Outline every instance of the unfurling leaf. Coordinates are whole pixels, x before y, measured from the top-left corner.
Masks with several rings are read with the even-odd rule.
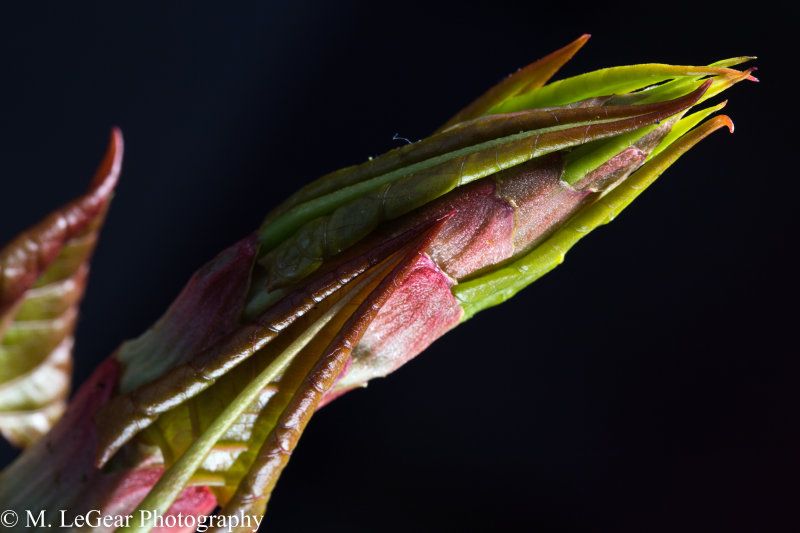
[[[6,439],[19,446],[28,446],[46,432],[63,411],[69,391],[72,362],[73,335],[78,314],[78,307],[86,285],[90,260],[120,172],[123,150],[121,133],[115,129],[112,133],[108,151],[87,192],[18,236],[0,251],[0,431]]]
[[[617,67],[545,83],[589,38],[585,36],[502,81],[426,139],[330,174],[305,187],[268,215],[260,230],[228,248],[198,271],[160,320],[139,338],[124,343],[81,390],[63,422],[0,476],[0,507],[85,510],[204,515],[219,503],[221,516],[251,516],[260,521],[271,493],[311,415],[327,402],[405,364],[439,337],[483,309],[502,302],[559,264],[570,247],[592,230],[612,219],[683,153],[719,126],[733,126],[725,116],[702,121],[721,106],[688,114],[698,103],[752,76],[731,68],[749,58],[733,58],[705,67],[652,64]],[[82,471],[90,482],[73,494],[48,497],[49,474],[38,475],[20,496],[7,486],[33,474],[35,465],[73,477]],[[149,532],[156,522],[147,519],[119,530]],[[63,450],[47,448],[70,435],[67,423],[79,429]],[[252,525],[212,526],[213,531],[247,531]],[[67,462],[70,453],[79,455],[79,461]]]

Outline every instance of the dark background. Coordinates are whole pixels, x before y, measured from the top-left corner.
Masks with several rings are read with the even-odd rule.
[[[312,178],[396,146],[395,134],[418,140],[504,75],[590,31],[595,36],[560,75],[571,75],[602,67],[648,61],[703,64],[734,55],[758,55],[760,84],[742,83],[727,94],[736,134],[717,133],[687,155],[611,225],[595,232],[569,253],[566,263],[506,304],[483,313],[435,343],[425,354],[388,378],[338,400],[315,416],[272,498],[266,521],[269,531],[797,531],[798,461],[795,329],[792,206],[791,117],[779,111],[791,99],[788,17],[761,3],[741,9],[658,3],[658,10],[637,4],[489,3],[334,2],[142,4],[82,6],[29,3],[22,13],[4,7],[0,16],[0,244],[85,189],[102,154],[111,125],[120,125],[127,141],[122,179],[99,245],[77,335],[76,381],[80,381],[124,339],[136,336],[158,317],[198,265],[257,226],[271,207]]]

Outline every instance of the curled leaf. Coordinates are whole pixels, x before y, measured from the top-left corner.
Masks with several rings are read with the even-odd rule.
[[[369,162],[335,172],[306,187],[269,215],[259,231],[229,248],[198,271],[159,322],[138,339],[125,343],[80,390],[65,419],[0,477],[0,508],[27,509],[34,500],[40,509],[100,509],[134,514],[187,512],[198,517],[219,503],[222,515],[250,516],[259,522],[273,488],[311,416],[323,404],[408,362],[437,338],[481,310],[500,303],[560,263],[568,249],[589,232],[612,219],[679,156],[716,128],[733,125],[723,116],[697,125],[718,107],[684,116],[698,103],[751,75],[728,68],[747,58],[733,58],[704,68],[648,64],[606,69],[545,85],[546,79],[581,46],[586,36],[502,82],[428,139],[392,151]],[[142,533],[152,530],[155,521],[141,520],[123,530]],[[73,315],[65,314],[55,338],[72,327]],[[28,477],[32,482],[23,491],[12,490]],[[26,317],[14,303],[14,320]],[[228,523],[218,531],[244,530]]]
[[[150,490],[163,473],[163,467],[157,464],[127,464],[123,467],[108,471],[99,470],[93,464],[97,441],[97,428],[93,420],[93,413],[113,396],[120,374],[120,365],[112,358],[107,358],[95,371],[76,393],[63,417],[58,421],[47,435],[39,440],[0,474],[0,503],[4,509],[17,509],[19,517],[30,513],[37,518],[42,511],[51,513],[66,523],[72,523],[75,518],[91,512],[103,516],[125,516],[130,514]],[[218,502],[206,487],[185,487],[164,516],[176,516],[180,513],[201,516],[211,512]],[[19,522],[18,528],[37,533],[52,532],[51,528],[43,521],[36,523]],[[195,528],[156,528],[161,533],[191,533]],[[92,528],[95,533],[109,533],[116,528],[112,526]]]
[[[120,171],[123,149],[121,133],[114,128],[107,153],[96,174],[87,193],[58,210],[18,236],[0,251],[0,431],[11,442],[20,446],[28,446],[42,435],[62,413],[69,390],[73,337],[80,301],[83,295],[88,275],[89,263]]]
[[[320,356],[315,357],[313,366],[290,396],[289,401],[272,427],[255,457],[247,473],[238,485],[236,491],[220,512],[224,515],[263,515],[272,490],[307,424],[326,394],[341,376],[353,351],[380,311],[414,271],[415,266],[448,219],[449,215],[440,219],[405,253],[401,254],[389,274],[379,279],[377,287],[366,287],[364,298],[357,298],[350,305],[357,308],[342,315],[347,320],[328,331],[322,331],[317,346],[324,346],[323,342],[331,339]]]
[[[322,210],[311,209],[307,203],[297,207],[272,223],[278,226],[290,225],[286,238],[260,260],[268,276],[267,290],[283,287],[300,280],[322,264],[324,260],[347,248],[370,233],[382,222],[396,218],[432,201],[457,187],[550,153],[633,131],[656,123],[691,107],[710,85],[708,81],[687,95],[643,108],[641,115],[628,106],[622,111],[609,111],[610,120],[603,111],[595,110],[602,118],[577,125],[569,123],[564,127],[522,132],[482,142],[426,161],[423,168],[409,167],[379,176],[329,195],[330,203]],[[271,225],[261,229],[260,239],[271,239],[274,231]],[[591,116],[570,108],[565,115]],[[517,117],[509,117],[516,126]],[[471,127],[480,128],[483,124],[477,123]]]
[[[140,431],[149,426],[162,414],[196,396],[210,387],[219,379],[260,351],[277,339],[280,348],[282,340],[293,336],[281,334],[292,329],[297,321],[306,318],[292,331],[301,332],[308,327],[308,321],[313,320],[342,295],[341,289],[410,242],[430,224],[426,224],[392,238],[386,237],[368,247],[359,247],[322,269],[311,279],[288,294],[277,304],[252,321],[238,327],[209,346],[196,346],[184,356],[184,363],[172,367],[157,379],[142,384],[130,391],[124,390],[98,412],[97,417],[100,430],[97,464],[104,465],[118,449]],[[194,317],[193,309],[187,308],[180,313],[168,313],[158,325],[165,333],[180,326],[184,320]],[[189,285],[180,298],[193,300],[193,290],[204,290],[204,285]],[[134,358],[127,362],[125,372],[139,373],[138,361]],[[202,271],[214,271],[213,264],[227,254],[223,253]],[[126,353],[124,345],[117,358]],[[268,359],[275,354],[262,355]],[[141,338],[147,338],[151,332]]]
[[[713,132],[723,127],[733,130],[733,124],[727,116],[719,116],[711,119],[679,138],[644,165],[613,190],[576,216],[530,253],[503,267],[454,287],[453,293],[465,310],[463,320],[467,320],[481,310],[501,303],[563,262],[566,253],[575,243],[594,229],[611,221],[646,188],[684,153]]]

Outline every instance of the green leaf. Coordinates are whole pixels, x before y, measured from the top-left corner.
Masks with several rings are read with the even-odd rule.
[[[328,258],[352,245],[375,229],[381,222],[399,217],[441,196],[457,187],[544,155],[635,130],[667,118],[693,105],[706,88],[701,87],[690,95],[642,109],[648,113],[609,120],[596,120],[580,125],[569,124],[560,128],[548,128],[515,134],[481,143],[414,165],[360,183],[315,200],[315,207],[304,210],[311,202],[296,207],[261,230],[262,243],[281,242],[260,260],[267,274],[267,290],[274,290],[298,281],[312,272]],[[329,215],[317,216],[327,211]]]
[[[536,89],[544,85],[590,38],[590,34],[584,34],[572,43],[519,70],[498,83],[443,124],[436,132],[442,131],[455,124],[478,117],[484,114],[490,109],[500,104],[515,95]]]
[[[132,390],[124,390],[98,411],[98,465],[104,465],[118,449],[139,432],[153,423],[164,413],[208,389],[224,376],[256,354],[260,358],[256,365],[282,351],[293,336],[300,333],[343,294],[340,290],[414,239],[427,225],[422,225],[393,238],[384,237],[355,248],[322,269],[301,286],[290,292],[278,303],[253,320],[246,323],[237,323],[235,328],[210,342],[185,347],[180,359],[176,359],[167,371],[156,379],[149,379]],[[167,313],[158,326],[159,331],[176,334],[182,331],[184,322],[195,317],[195,309],[191,306],[178,305],[172,308],[181,312]],[[131,383],[138,381],[136,377],[125,377],[126,373],[136,374],[143,371],[137,360],[146,350],[140,352],[138,348],[151,346],[149,342],[144,342],[126,355],[123,349],[115,357],[126,357],[125,370],[120,382]],[[188,285],[180,299],[189,302],[196,299],[191,293],[198,290],[204,294],[208,285],[202,283]],[[224,252],[200,271],[205,273],[216,271],[215,262],[228,254]],[[238,378],[232,386],[237,389],[243,381]],[[247,367],[243,367],[244,379],[249,378]],[[148,332],[141,338],[146,339],[153,333]],[[203,274],[192,280],[206,279]],[[239,268],[233,270],[241,275]]]
[[[453,287],[453,293],[465,309],[463,322],[479,311],[503,302],[563,262],[566,252],[578,241],[594,229],[612,220],[662,173],[689,149],[711,133],[724,126],[732,131],[733,125],[728,117],[720,116],[712,119],[678,139],[634,173],[618,186],[584,210],[528,254],[497,270]]]
[[[652,63],[608,68],[557,81],[538,89],[511,99],[489,110],[488,114],[513,112],[529,109],[561,105],[591,97],[632,92],[657,83],[676,78],[695,78],[699,76],[737,76],[741,72],[724,67],[678,66]]]
[[[234,489],[239,496],[235,505],[242,505],[240,481],[260,455],[264,439],[276,433],[292,432],[291,437],[284,435],[280,439],[283,455],[290,453],[302,431],[297,423],[281,422],[287,418],[296,419],[299,409],[307,422],[325,392],[330,389],[352,350],[382,305],[400,283],[414,261],[442,226],[440,220],[416,241],[412,241],[390,259],[375,266],[360,277],[356,283],[337,291],[335,301],[323,309],[319,306],[295,334],[286,330],[288,345],[277,350],[261,369],[243,381],[235,370],[228,377],[229,388],[222,382],[164,415],[148,430],[149,435],[159,430],[159,441],[161,448],[179,446],[181,440],[188,441],[175,460],[140,504],[137,510],[151,510],[164,513],[201,467],[224,476],[225,486],[217,490],[219,501],[227,503]],[[219,454],[231,458],[232,439],[241,450],[250,451],[250,464],[235,470],[227,460],[220,461]],[[280,414],[273,424],[243,433],[242,429],[259,425],[252,418],[257,412],[262,417],[271,410]],[[149,531],[153,525],[145,522],[121,530],[132,532]],[[269,494],[262,491],[255,498],[245,497],[247,505],[265,501]],[[183,430],[181,422],[189,420],[192,431]],[[201,482],[209,485],[210,475],[200,477]],[[279,470],[269,477],[274,486]],[[264,476],[259,473],[256,477],[263,483]],[[280,403],[277,409],[270,403]],[[300,359],[300,370],[295,360]]]
[[[21,234],[0,251],[0,431],[13,445],[28,446],[41,436],[63,412],[70,385],[73,337],[80,301],[83,295],[88,275],[89,261],[108,208],[112,192],[118,180],[122,156],[122,136],[116,128],[112,133],[108,151],[87,193],[51,214],[36,225]]]

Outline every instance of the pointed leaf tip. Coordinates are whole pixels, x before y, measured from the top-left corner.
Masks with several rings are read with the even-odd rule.
[[[115,126],[111,130],[107,151],[96,172],[90,186],[90,190],[94,191],[96,195],[103,197],[108,196],[115,187],[118,181],[121,169],[124,147],[124,143],[121,130]]]
[[[590,39],[590,34],[584,34],[571,43],[528,65],[502,80],[464,108],[437,129],[437,133],[442,131],[457,123],[476,118],[484,114],[489,110],[515,95],[541,87],[567,62],[574,56],[577,51]]]
[[[735,126],[732,120],[729,116],[725,115],[720,115],[722,116],[716,117],[720,125],[715,127],[713,131],[722,127],[725,126],[729,129],[729,133],[734,133]]]

